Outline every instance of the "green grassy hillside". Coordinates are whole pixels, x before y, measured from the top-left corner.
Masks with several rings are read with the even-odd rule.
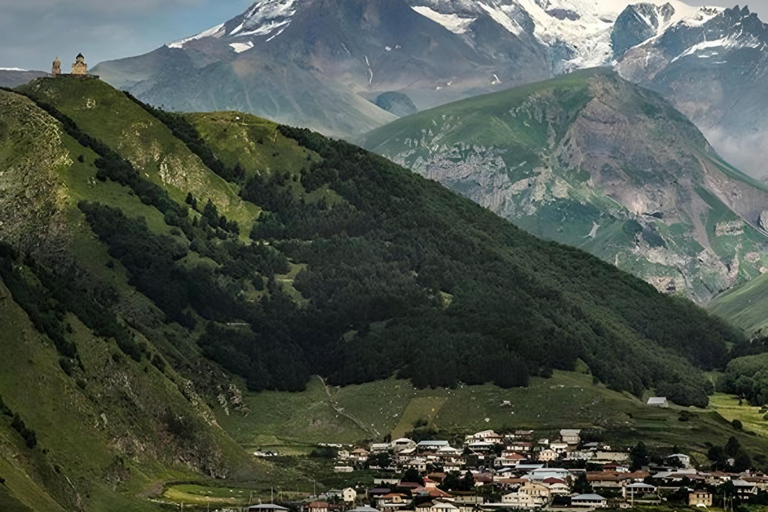
[[[679,446],[703,454],[708,450],[707,443],[721,444],[733,434],[753,450],[764,450],[768,444],[768,434],[756,419],[756,408],[736,409],[738,401],[731,395],[718,394],[711,407],[703,410],[678,407],[659,409],[646,406],[643,399],[608,389],[603,385],[595,384],[589,374],[557,371],[551,379],[534,378],[528,388],[502,389],[492,385],[464,386],[454,389],[416,389],[407,381],[391,379],[377,382],[343,387],[327,386],[318,378],[313,379],[304,393],[275,392],[247,393],[244,398],[250,409],[249,416],[217,414],[220,424],[248,449],[274,450],[286,454],[307,454],[318,443],[354,443],[369,439],[381,439],[388,434],[395,438],[413,431],[416,421],[424,420],[442,436],[448,438],[487,429],[534,428],[543,438],[562,428],[604,429],[606,441],[629,447],[641,439],[649,445],[663,447]],[[747,430],[758,431],[758,438],[735,430],[728,421],[737,418],[751,418]]]
[[[254,205],[243,202],[232,185],[206,168],[202,161],[171,133],[170,129],[127,97],[100,80],[63,79],[59,80],[37,80],[19,89],[25,93],[44,103],[54,104],[58,110],[72,119],[84,131],[103,142],[126,158],[144,177],[164,187],[173,199],[182,203],[189,192],[204,201],[211,200],[224,215],[243,224],[244,228],[250,229],[258,209]]]
[[[3,510],[158,510],[146,497],[159,482],[227,474],[257,477],[264,467],[249,458],[216,424],[210,409],[180,375],[165,362],[175,355],[168,341],[154,345],[124,323],[122,328],[134,342],[139,354],[94,334],[99,325],[86,326],[77,315],[86,318],[70,301],[94,299],[138,312],[155,306],[132,293],[123,270],[93,236],[77,206],[79,200],[97,198],[146,218],[160,231],[168,231],[162,215],[115,182],[97,180],[92,163],[96,155],[67,135],[53,119],[24,97],[0,90],[0,148],[4,171],[0,199],[3,222],[0,239],[28,252],[25,261],[6,251],[0,257],[0,377],[0,397],[4,411],[0,416],[0,475],[4,480],[0,495]],[[90,290],[56,290],[63,284],[64,273],[76,272],[80,283],[89,282]],[[36,443],[32,448],[13,426],[15,414],[35,436]],[[183,350],[198,351],[194,343]],[[112,294],[125,294],[118,302]]]
[[[699,131],[658,95],[625,82],[610,70],[596,69],[576,72],[555,79],[457,102],[397,120],[360,138],[364,147],[385,156],[472,199],[536,235],[584,249],[653,284],[657,289],[680,292],[704,304],[722,290],[758,277],[766,261],[767,238],[756,227],[760,213],[768,207],[767,189],[721,161]]]
[[[709,306],[709,310],[714,314],[718,315],[751,334],[763,333],[768,324],[768,275],[765,274],[751,281],[717,296]]]
[[[0,444],[0,477],[5,479],[0,499],[33,510],[152,510],[165,482],[209,482],[220,477],[256,489],[272,482],[302,481],[301,471],[318,468],[277,466],[255,460],[242,447],[289,442],[297,452],[327,437],[352,440],[402,432],[422,416],[449,431],[483,426],[485,414],[495,426],[508,415],[491,404],[504,396],[519,397],[519,417],[533,421],[557,405],[579,424],[597,423],[606,411],[566,396],[596,393],[629,406],[651,388],[671,390],[676,401],[704,406],[712,386],[703,370],[722,367],[745,341],[740,334],[684,299],[660,295],[652,287],[581,251],[537,239],[465,199],[386,160],[345,143],[233,113],[178,115],[155,111],[95,80],[41,79],[17,92],[0,91],[0,310]],[[587,364],[594,378],[560,373]],[[411,386],[453,388],[436,392],[415,391]],[[593,378],[615,389],[581,384]],[[620,426],[623,417],[612,415],[604,420]]]

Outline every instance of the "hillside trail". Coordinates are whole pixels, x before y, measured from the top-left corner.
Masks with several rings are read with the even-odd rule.
[[[325,381],[321,376],[317,376],[322,384],[328,398],[328,402],[335,412],[351,421],[359,428],[367,434],[378,439],[381,435],[373,426],[368,427],[361,421],[350,414],[345,412],[335,401],[329,387]]]

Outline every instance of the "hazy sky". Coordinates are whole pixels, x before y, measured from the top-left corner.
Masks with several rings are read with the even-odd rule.
[[[169,41],[194,34],[223,22],[241,13],[254,0],[0,0],[0,67],[15,67],[48,71],[53,59],[58,55],[66,68],[78,53],[82,52],[91,66],[105,60],[137,55],[150,51]],[[762,0],[749,6],[759,13],[764,21],[768,20],[768,0]],[[733,0],[688,0],[692,3],[720,5],[732,8]]]
[[[80,51],[85,55],[90,66],[104,60],[132,56],[150,51],[169,41],[194,34],[223,22],[243,12],[254,0],[0,0],[0,67],[14,67],[49,71],[54,58],[58,55],[66,68]]]

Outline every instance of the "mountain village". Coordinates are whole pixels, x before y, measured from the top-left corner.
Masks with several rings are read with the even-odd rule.
[[[638,467],[638,449],[617,449],[598,441],[591,441],[593,432],[576,429],[561,429],[553,439],[538,438],[533,430],[518,430],[502,434],[487,430],[468,435],[458,447],[445,440],[417,440],[405,438],[362,446],[322,445],[326,449],[337,450],[335,473],[354,473],[363,469],[376,470],[380,476],[374,478],[373,487],[359,486],[333,490],[310,497],[307,501],[282,504],[302,512],[487,512],[511,510],[570,510],[623,509],[672,503],[696,508],[721,507],[728,511],[734,498],[744,502],[755,501],[768,490],[768,476],[751,472],[704,471],[697,469],[691,456],[681,453],[672,453]],[[257,505],[247,509],[262,512],[281,512],[289,509],[273,505]]]

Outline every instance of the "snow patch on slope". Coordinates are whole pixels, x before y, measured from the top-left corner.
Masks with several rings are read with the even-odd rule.
[[[290,24],[290,20],[284,20],[278,22],[272,21],[264,24],[252,30],[245,32],[241,32],[237,34],[237,37],[252,36],[261,36],[270,34],[281,27],[285,27]]]
[[[699,8],[697,12],[683,20],[683,24],[690,27],[695,27],[702,26],[716,16],[723,12],[726,9],[719,7],[712,7],[708,6]]]
[[[462,17],[457,14],[442,14],[434,10],[427,6],[415,6],[412,7],[414,11],[441,25],[450,31],[457,34],[462,34],[466,32],[469,25],[476,20],[476,17]]]
[[[374,76],[373,71],[371,67],[370,62],[367,56],[364,56],[366,65],[369,73],[369,81],[368,79],[369,86],[372,85],[373,78]]]
[[[181,49],[186,43],[208,37],[220,37],[223,35],[222,30],[224,28],[224,24],[220,24],[196,35],[186,38],[182,39],[166,44],[167,47],[172,48]]]
[[[290,23],[293,16],[296,12],[296,6],[297,0],[261,0],[254,3],[244,14],[237,18],[241,21],[235,28],[230,30],[231,22],[219,25],[194,36],[182,39],[166,44],[167,47],[181,49],[186,44],[195,40],[211,37],[217,38],[228,37],[270,36],[269,41],[281,33]],[[253,47],[253,42],[236,43],[229,45],[239,53]],[[251,44],[248,48],[242,46]]]
[[[238,42],[229,44],[229,46],[233,48],[233,50],[237,53],[241,53],[251,49],[255,46],[254,45],[251,41],[249,41],[245,43],[240,43]]]
[[[757,38],[751,37],[744,40],[740,40],[735,36],[730,36],[710,41],[703,41],[692,46],[670,61],[674,62],[686,56],[695,54],[699,52],[704,52],[716,48],[721,49],[756,48],[765,47],[765,44],[760,42]],[[710,55],[701,55],[698,57],[706,57]],[[712,52],[713,55],[717,55],[717,52]]]
[[[10,67],[8,68],[4,67],[0,67],[0,71],[9,71],[20,72],[24,72],[28,71],[28,70],[20,68]]]
[[[481,2],[479,5],[492,19],[498,23],[508,31],[516,35],[521,35],[524,31],[520,25],[506,12],[504,8],[496,4],[490,5]]]

